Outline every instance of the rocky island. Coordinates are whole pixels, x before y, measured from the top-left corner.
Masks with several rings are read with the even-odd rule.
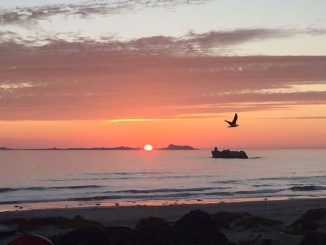
[[[166,147],[164,148],[160,148],[157,150],[198,150],[193,147],[188,145],[179,145],[170,144]]]
[[[4,147],[0,147],[0,150],[12,150],[10,148]]]
[[[225,150],[219,151],[216,146],[212,152],[211,150],[212,156],[212,158],[229,158],[244,159],[248,159],[246,152],[242,151],[237,151]]]

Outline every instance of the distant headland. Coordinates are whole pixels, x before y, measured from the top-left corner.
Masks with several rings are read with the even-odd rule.
[[[120,146],[116,147],[102,147],[84,148],[78,148],[80,147],[72,148],[59,148],[55,147],[49,148],[37,148],[21,149],[17,149],[4,147],[0,147],[0,150],[55,150],[81,150],[105,150],[139,150],[142,148],[138,148],[123,146]]]
[[[12,150],[10,148],[4,147],[0,147],[0,150]]]
[[[68,150],[73,151],[71,150],[85,151],[89,150],[98,151],[102,151],[119,150],[123,151],[128,150],[141,150],[144,148],[136,147],[123,146],[119,146],[117,147],[89,147],[91,148],[83,147],[78,147],[62,148],[58,147],[44,148],[16,148],[0,147],[0,151],[3,150],[3,151],[16,150],[35,150],[54,151],[59,151]],[[180,145],[170,144],[166,147],[160,148],[156,148],[156,150],[199,150],[189,145]]]
[[[191,146],[187,145],[179,145],[169,144],[167,147],[163,148],[158,148],[158,150],[197,150],[197,149]]]

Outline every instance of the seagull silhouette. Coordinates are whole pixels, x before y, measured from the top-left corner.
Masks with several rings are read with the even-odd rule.
[[[226,121],[229,125],[229,128],[237,127],[240,126],[236,124],[237,122],[238,116],[236,112],[235,114],[232,122],[230,121],[225,120],[225,123]]]

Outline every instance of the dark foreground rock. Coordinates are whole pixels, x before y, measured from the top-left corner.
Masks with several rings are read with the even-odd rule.
[[[42,227],[49,226],[57,227],[64,230],[65,229],[80,229],[94,227],[103,227],[101,224],[95,221],[85,219],[81,216],[77,215],[72,219],[60,217],[37,218],[27,219],[22,218],[14,219],[4,222],[4,224],[9,225],[16,225],[18,230],[26,231],[27,230],[37,230],[37,229]]]
[[[225,229],[242,230],[246,230],[259,227],[275,227],[280,226],[284,223],[283,222],[278,220],[270,219],[265,218],[249,214],[250,213],[239,213],[223,212],[219,212],[219,213],[212,215],[215,225],[218,229]]]
[[[105,227],[101,225],[90,223],[85,220],[65,220],[69,223],[68,227],[77,227],[76,229],[49,238],[57,245],[104,245],[214,245],[231,245],[224,234],[220,232],[211,215],[201,210],[195,210],[185,215],[175,222],[171,223],[161,218],[152,217],[140,220],[134,229],[126,227]],[[58,225],[62,227],[62,221],[57,219],[47,220],[52,222],[46,224],[47,226],[52,225]],[[45,225],[46,221],[43,222],[38,219],[38,224],[42,223]]]
[[[326,233],[318,232],[313,232],[311,233],[310,233],[305,236],[300,244],[301,245],[325,245],[326,243]]]
[[[251,244],[291,244],[295,245],[326,244],[325,222],[326,214],[326,209],[313,209],[304,214],[290,226],[284,227],[281,221],[255,216],[248,213],[240,213],[222,212],[214,214],[209,214],[201,210],[195,210],[186,214],[175,222],[169,222],[164,219],[156,217],[151,217],[140,220],[134,229],[127,227],[106,227],[99,223],[77,216],[73,219],[57,217],[25,219],[16,219],[5,222],[0,230],[0,244],[7,244],[15,236],[23,233],[18,230],[28,233],[41,235],[47,237],[56,245],[161,245],[214,245]],[[12,227],[16,227],[16,234],[12,234],[13,230]]]
[[[174,230],[174,244],[181,244],[196,245],[203,244],[208,245],[215,244],[224,245],[231,244],[227,240],[224,234],[217,229],[211,216],[203,211],[199,210],[194,210],[187,214],[177,221]]]
[[[294,233],[301,234],[307,234],[313,232],[319,232],[317,231],[325,232],[326,230],[326,209],[322,208],[318,209],[312,209],[308,211],[304,214],[302,216],[289,226],[289,227]]]
[[[212,151],[211,151],[213,159],[214,158],[220,158],[233,159],[231,158],[240,159],[248,159],[246,152],[242,151],[238,151],[224,150],[220,151],[215,147],[216,148]]]
[[[88,245],[92,244],[103,245],[112,244],[114,243],[109,243],[109,238],[104,229],[92,227],[93,228],[88,228],[75,230],[61,236],[53,237],[52,240],[57,245],[70,245],[74,244],[79,245]]]
[[[151,217],[149,218],[143,219],[139,221],[136,227],[137,236],[137,240],[139,244],[148,245],[172,244],[172,240],[173,238],[172,234],[172,230],[168,222],[161,218]]]

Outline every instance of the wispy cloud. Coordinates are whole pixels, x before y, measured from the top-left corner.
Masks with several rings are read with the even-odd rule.
[[[180,114],[180,116],[184,116],[192,118],[216,118],[221,116],[221,113],[244,112],[257,111],[267,111],[286,110],[290,109],[304,103],[301,101],[285,101],[268,101],[246,102],[223,102],[212,104],[196,104],[180,106],[176,106],[174,109],[181,112],[187,111],[192,112],[197,112],[193,113]],[[311,103],[305,100],[304,104],[309,104]],[[317,102],[312,102],[313,104]]]
[[[265,118],[261,118],[264,119],[274,119],[287,120],[291,119],[296,120],[326,120],[326,116],[302,116],[300,117],[281,117]]]
[[[215,117],[217,113],[240,111],[271,110],[281,110],[289,107],[310,104],[326,103],[325,83],[326,79],[326,57],[187,57],[132,55],[127,53],[96,51],[75,52],[69,49],[67,44],[66,49],[45,47],[31,48],[23,51],[13,47],[9,55],[0,55],[0,120],[61,120],[96,119],[100,120],[113,119],[154,120],[171,119],[184,120],[188,118]],[[9,52],[7,48],[2,52]]]
[[[14,32],[10,31],[6,31],[0,32],[0,52],[18,52],[21,50],[33,52],[63,52],[67,53],[76,52],[82,52],[87,53],[91,52],[119,54],[122,55],[130,54],[143,56],[146,55],[185,56],[204,55],[212,56],[228,54],[232,53],[232,47],[235,45],[252,41],[279,38],[285,38],[291,36],[297,35],[305,30],[281,29],[236,29],[238,30],[220,31],[212,31],[205,33],[197,33],[191,32],[184,36],[180,37],[158,36],[147,37],[124,41],[120,41],[111,36],[99,38],[95,40],[90,39],[76,35],[70,37],[70,41],[59,38],[55,35],[39,35],[34,38],[24,39]],[[238,67],[238,69],[244,69],[247,67]],[[319,30],[320,36],[323,33]]]
[[[164,118],[157,117],[155,118],[116,118],[104,120],[104,122],[113,123],[126,123],[145,122],[159,122],[166,121],[164,122],[175,121],[182,121],[187,120],[215,118],[220,118],[221,116],[220,114],[216,113],[202,113],[194,114],[196,113],[192,114],[184,114],[176,115]]]
[[[143,8],[164,7],[173,7],[178,5],[201,4],[208,2],[210,0],[153,0],[149,1],[145,0],[114,0],[112,1],[101,1],[76,4],[63,4],[45,5],[29,7],[18,7],[14,9],[0,9],[0,24],[5,25],[17,25],[36,24],[40,20],[47,19],[56,15],[76,16],[83,18],[95,15],[103,15],[118,14],[126,12],[135,11]]]
[[[305,93],[312,92],[310,93],[319,92],[326,92],[326,80],[324,81],[320,81],[320,83],[315,83],[307,82],[307,84],[290,84],[273,88],[257,89],[246,89],[229,91],[221,92],[215,92],[203,93],[202,96],[207,96],[211,97],[216,96],[240,95],[251,94],[260,94],[264,95],[279,94],[288,94],[301,93]]]
[[[109,119],[104,121],[104,122],[113,123],[124,123],[145,122],[152,122],[169,121],[175,121],[182,120],[184,119],[176,118],[121,118],[119,119]]]
[[[34,87],[35,85],[33,83],[29,82],[20,82],[12,83],[8,82],[10,83],[4,83],[0,84],[0,89],[4,89],[3,90],[11,92],[12,91],[15,89],[28,88]]]
[[[200,34],[196,33],[189,33],[188,37],[187,42],[197,44],[203,47],[214,47],[218,44],[223,45],[232,45],[249,41],[257,39],[279,38],[292,36],[298,32],[297,30],[277,29],[237,29],[239,30],[227,31],[213,31],[205,33]]]

